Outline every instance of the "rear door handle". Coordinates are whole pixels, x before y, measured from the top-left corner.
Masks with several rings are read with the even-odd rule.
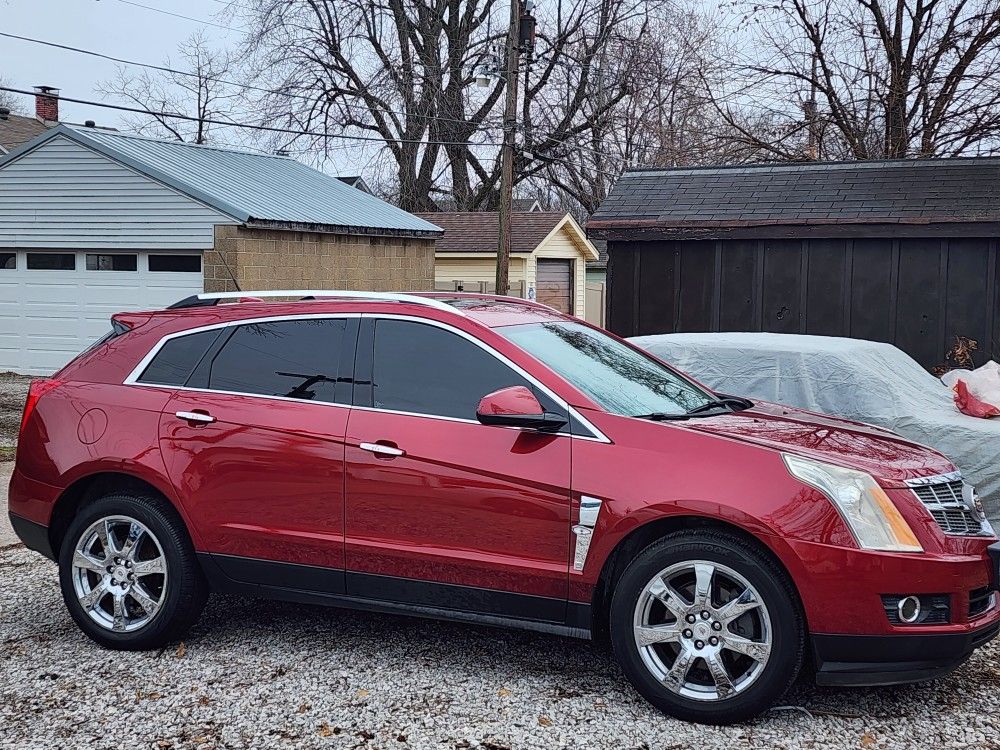
[[[206,424],[216,422],[215,418],[208,413],[200,412],[178,411],[175,416],[186,421]]]
[[[360,443],[359,447],[363,450],[377,454],[396,457],[405,455],[405,451],[395,446],[381,443],[366,443]]]

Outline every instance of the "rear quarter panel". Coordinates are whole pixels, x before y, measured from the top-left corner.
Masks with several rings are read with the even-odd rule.
[[[127,474],[147,482],[166,496],[183,515],[183,510],[177,502],[167,477],[158,442],[158,427],[161,411],[173,392],[167,388],[133,387],[114,384],[72,381],[63,383],[40,399],[22,435],[16,470],[27,479],[64,489],[83,478],[105,472]],[[48,524],[52,511],[51,505],[39,521]]]

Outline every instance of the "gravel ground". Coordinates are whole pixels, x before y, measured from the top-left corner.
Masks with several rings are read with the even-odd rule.
[[[712,728],[685,724],[659,715],[632,692],[603,650],[589,643],[545,635],[228,597],[215,597],[187,641],[158,653],[117,653],[100,649],[80,634],[63,608],[54,565],[19,546],[0,549],[0,748],[262,748],[275,747],[520,749],[525,748],[644,748],[651,750],[769,748],[994,748],[1000,745],[1000,721],[995,704],[1000,677],[1000,648],[990,645],[954,676],[922,686],[847,691],[797,685],[784,701],[789,706],[743,727]]]
[[[5,372],[0,374],[0,462],[13,459],[14,449],[22,411],[31,377]]]

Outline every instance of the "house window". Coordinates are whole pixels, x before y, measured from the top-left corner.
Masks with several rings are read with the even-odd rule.
[[[86,254],[86,269],[89,271],[137,271],[137,255],[133,254]]]
[[[26,267],[30,270],[75,270],[76,266],[76,257],[74,253],[28,252],[26,258]]]
[[[178,255],[150,254],[148,257],[148,267],[150,272],[192,272],[196,273],[201,272],[201,255]]]
[[[16,269],[16,253],[12,252],[0,252],[0,270],[11,270]]]

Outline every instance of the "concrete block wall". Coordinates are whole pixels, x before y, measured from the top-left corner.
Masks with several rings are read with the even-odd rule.
[[[203,264],[205,292],[237,291],[233,276],[243,290],[331,288],[382,291],[430,291],[434,289],[434,238],[411,238],[332,234],[264,229],[219,225],[215,227],[214,249],[205,251]]]

